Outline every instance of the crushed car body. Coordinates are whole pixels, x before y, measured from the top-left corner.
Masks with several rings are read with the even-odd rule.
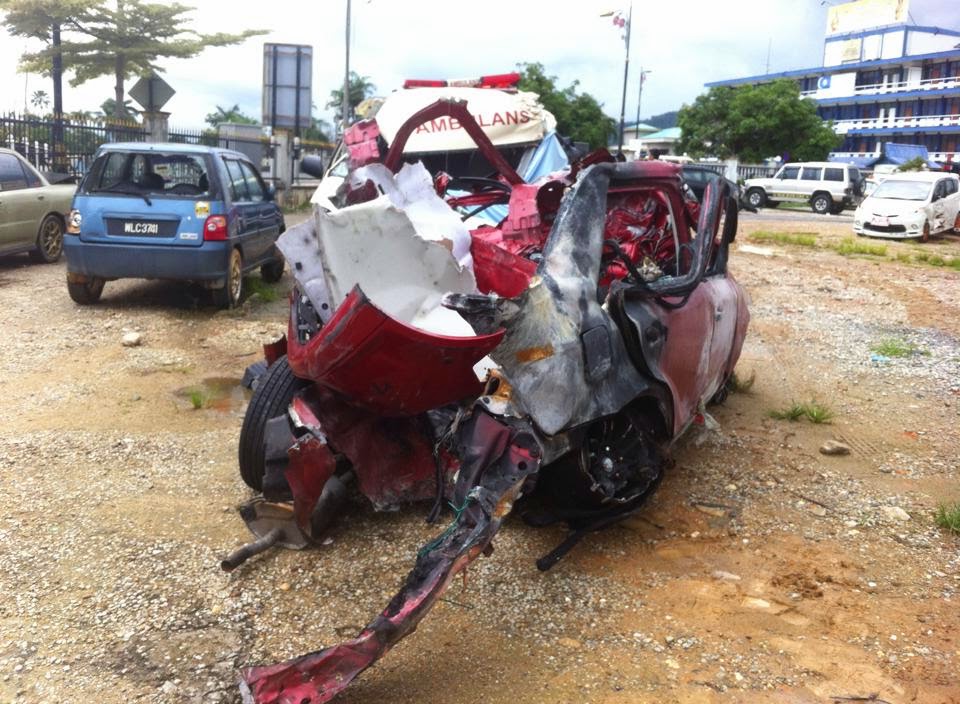
[[[495,533],[513,508],[530,524],[567,523],[569,538],[536,562],[546,571],[590,532],[611,525],[636,511],[660,482],[672,442],[706,414],[706,404],[722,398],[740,353],[749,319],[746,293],[727,272],[727,256],[737,228],[737,189],[721,178],[709,184],[700,204],[684,189],[678,166],[659,162],[617,162],[604,149],[530,182],[520,177],[461,99],[439,99],[400,124],[387,146],[358,148],[331,211],[317,210],[312,220],[289,231],[277,242],[295,275],[287,337],[266,349],[269,366],[258,381],[240,436],[240,466],[243,479],[260,494],[240,511],[257,540],[223,562],[226,570],[274,543],[296,548],[321,541],[352,491],[361,493],[379,510],[417,501],[433,501],[428,520],[438,521],[446,505],[454,510],[451,524],[418,552],[413,568],[393,600],[353,639],[283,663],[241,670],[241,687],[245,702],[313,704],[328,701],[411,631],[457,574],[481,554],[490,554]],[[439,115],[456,121],[491,171],[480,176],[432,171],[404,156],[405,139]],[[379,135],[376,119],[355,126],[363,144]],[[497,208],[504,217],[482,218],[484,211]]]

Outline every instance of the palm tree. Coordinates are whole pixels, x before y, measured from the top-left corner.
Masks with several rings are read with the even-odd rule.
[[[355,72],[351,70],[349,81],[349,99],[350,115],[353,119],[355,109],[361,102],[374,93],[376,87],[370,81],[368,76],[360,76]],[[339,110],[342,104],[343,92],[342,87],[330,91],[330,100],[325,106],[325,108]]]
[[[33,106],[39,110],[45,110],[49,104],[50,100],[49,96],[45,90],[35,90],[32,95],[30,101]]]
[[[204,119],[206,123],[215,128],[221,123],[246,124],[254,125],[259,124],[257,120],[243,113],[240,109],[239,104],[235,104],[228,109],[216,104],[216,110],[206,115]]]
[[[103,117],[110,118],[114,118],[119,117],[120,119],[136,123],[138,112],[132,105],[130,100],[124,100],[117,112],[116,102],[113,98],[109,98],[102,103],[100,107]]]

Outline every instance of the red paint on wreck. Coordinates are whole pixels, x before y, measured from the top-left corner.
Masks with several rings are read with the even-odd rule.
[[[432,334],[393,319],[370,302],[359,287],[355,287],[335,312],[332,318],[305,344],[300,343],[292,322],[288,342],[288,360],[295,375],[312,380],[349,398],[352,404],[385,416],[411,416],[468,397],[477,397],[482,386],[473,371],[473,366],[499,344],[504,334],[503,330],[487,335],[468,337],[455,337]]]
[[[419,419],[410,417],[388,418],[353,405],[330,390],[315,384],[294,398],[293,408],[304,425],[316,428],[350,461],[361,492],[380,509],[412,501],[434,498],[437,492],[436,471],[432,443]],[[445,482],[456,470],[457,462],[445,453],[440,457]],[[290,484],[296,500],[298,490]],[[321,465],[318,474],[323,475],[325,467]]]

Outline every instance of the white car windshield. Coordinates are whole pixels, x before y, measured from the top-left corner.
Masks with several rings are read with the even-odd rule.
[[[897,180],[887,179],[881,183],[871,195],[872,198],[880,198],[902,200],[921,201],[925,201],[931,192],[932,184],[918,181]]]

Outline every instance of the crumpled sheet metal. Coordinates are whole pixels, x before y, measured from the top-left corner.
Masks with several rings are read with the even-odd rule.
[[[398,641],[413,631],[455,576],[487,549],[527,479],[539,470],[542,453],[531,431],[522,425],[511,427],[479,411],[464,427],[464,464],[460,477],[479,477],[478,483],[471,488],[465,478],[457,492],[466,496],[452,526],[422,550],[403,587],[384,610],[352,640],[272,666],[246,668],[241,671],[240,688],[245,704],[320,704],[328,701],[348,686],[353,679],[382,656]]]
[[[650,385],[632,365],[615,322],[597,301],[597,286],[604,229],[606,194],[611,172],[601,164],[582,172],[572,192],[566,195],[544,250],[544,256],[530,287],[501,309],[507,314],[495,322],[507,330],[504,340],[491,354],[513,388],[513,401],[548,436],[618,411]]]
[[[460,219],[433,190],[429,175],[422,164],[406,165],[396,176],[381,165],[372,165],[360,171],[386,192],[383,196],[329,213],[317,209],[311,223],[295,227],[281,235],[277,243],[301,288],[321,315],[340,306],[354,288],[359,286],[372,303],[389,316],[417,328],[441,334],[468,337],[475,333],[459,315],[440,306],[442,297],[447,292],[469,293],[477,290],[472,268],[469,233]]]

